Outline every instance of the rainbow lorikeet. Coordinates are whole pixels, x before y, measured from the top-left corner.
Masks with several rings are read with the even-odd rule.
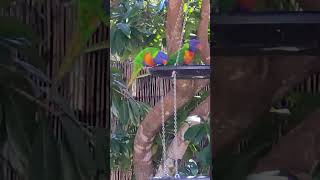
[[[163,52],[158,50],[157,48],[146,48],[138,53],[134,60],[134,64],[133,71],[131,77],[131,78],[128,83],[128,87],[130,87],[133,82],[137,77],[142,69],[145,67],[152,67],[162,65],[173,65],[177,62],[177,64],[182,65],[182,64],[187,65],[193,62],[193,60],[195,57],[196,51],[201,48],[200,41],[196,39],[192,39],[187,43],[183,45],[183,47],[169,57]],[[180,52],[180,54],[178,60],[177,60],[178,52]]]
[[[128,83],[128,87],[130,86],[137,77],[142,69],[145,67],[152,67],[160,65],[166,65],[168,61],[168,55],[156,48],[153,48],[149,47],[144,49],[138,53],[134,60],[134,64],[133,71],[131,77],[131,78]]]
[[[182,48],[173,54],[169,56],[168,65],[173,65],[177,62],[177,64],[183,64],[187,65],[192,63],[193,61],[197,50],[202,48],[202,47],[199,40],[195,39],[191,39],[189,42],[189,43],[184,44]],[[180,52],[179,59],[177,60],[177,57],[179,52]]]

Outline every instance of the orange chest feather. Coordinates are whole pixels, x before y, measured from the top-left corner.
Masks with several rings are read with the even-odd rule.
[[[143,60],[144,58],[144,63],[149,66],[155,66],[155,64],[151,55],[148,51],[144,56]]]
[[[188,50],[186,50],[184,54],[184,63],[187,64],[191,63],[191,61],[192,61],[194,57],[194,53]]]

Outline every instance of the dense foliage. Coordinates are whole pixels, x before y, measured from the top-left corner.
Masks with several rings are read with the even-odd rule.
[[[141,120],[146,114],[150,108],[147,104],[140,102],[136,101],[131,95],[121,77],[121,73],[117,68],[112,68],[111,75],[111,95],[112,99],[111,108],[111,116],[112,118],[111,123],[116,123],[113,130],[112,129],[110,152],[110,164],[112,169],[118,168],[128,170],[132,165],[132,153],[133,141],[136,131]]]
[[[12,17],[0,17],[0,53],[1,57],[0,68],[0,147],[0,155],[1,163],[9,163],[20,175],[26,179],[59,179],[63,180],[70,179],[87,179],[93,176],[99,177],[102,172],[106,171],[105,154],[105,145],[107,141],[107,131],[97,128],[87,129],[80,125],[78,120],[70,106],[68,101],[58,94],[57,87],[50,81],[45,72],[45,60],[38,56],[38,48],[39,39],[32,28]],[[64,137],[54,136],[53,129],[53,122],[46,117],[48,113],[60,120]],[[93,8],[86,7],[90,13],[99,13],[94,16],[101,17],[101,12]],[[90,6],[100,7],[103,1],[96,1],[94,6],[90,1]],[[93,32],[84,30],[79,32],[85,31],[87,38],[91,36]],[[40,81],[47,86],[40,86],[39,83],[35,83],[34,78]],[[6,7],[11,4],[5,0],[1,7]],[[81,54],[82,48],[78,51],[72,51],[73,55],[77,54]],[[3,174],[4,167],[0,172],[0,179],[4,179]],[[80,0],[80,4],[88,4],[89,1]],[[80,39],[82,44],[86,44],[86,39]],[[96,149],[93,153],[89,145]],[[49,104],[54,105],[54,110]],[[81,15],[80,18],[86,18]]]
[[[165,23],[166,13],[165,0],[159,2],[150,0],[144,1],[122,0],[115,6],[111,8],[111,17],[110,38],[111,52],[120,56],[122,60],[125,60],[129,57],[133,57],[141,50],[149,46],[161,49],[166,47],[166,36]],[[190,34],[196,34],[196,32],[200,16],[201,1],[191,1],[188,8],[187,17],[187,21],[185,31],[185,39],[189,38]],[[185,3],[184,9],[186,12],[187,3]]]

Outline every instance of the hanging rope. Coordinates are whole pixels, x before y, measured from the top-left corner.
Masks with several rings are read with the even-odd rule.
[[[163,81],[161,81],[160,84],[161,103],[161,110],[162,126],[162,140],[163,150],[162,148],[163,152],[162,154],[163,162],[163,173],[166,177],[168,175],[167,171],[166,160],[166,145],[165,138],[166,140],[165,131],[165,125],[164,108],[164,92]],[[159,80],[161,79],[159,78],[158,78]]]

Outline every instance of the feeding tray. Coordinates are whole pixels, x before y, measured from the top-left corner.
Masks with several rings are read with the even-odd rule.
[[[320,55],[320,12],[300,12],[265,12],[245,13],[217,14],[213,15],[214,19],[212,26],[213,28],[213,41],[214,55],[221,56],[244,55],[281,54]]]
[[[176,179],[183,180],[190,180],[197,179],[206,180],[210,180],[210,177],[206,176],[181,176],[180,178],[170,177],[153,177],[148,180],[178,180]]]
[[[169,65],[165,66],[157,66],[149,69],[150,74],[154,75],[155,76],[166,78],[172,78],[172,74],[175,70],[177,79],[209,79],[210,77],[210,65],[178,65],[176,66],[172,65]]]

